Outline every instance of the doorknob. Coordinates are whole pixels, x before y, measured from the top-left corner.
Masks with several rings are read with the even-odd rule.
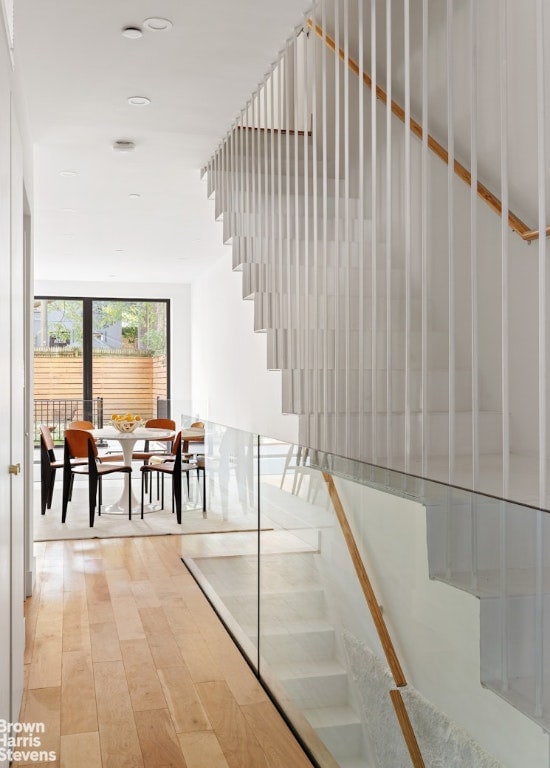
[[[9,465],[9,474],[13,475],[17,475],[21,472],[21,467],[20,463],[15,464]]]

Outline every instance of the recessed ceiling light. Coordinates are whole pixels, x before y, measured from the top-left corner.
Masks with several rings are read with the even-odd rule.
[[[131,140],[118,140],[114,142],[112,149],[118,152],[132,152],[135,148],[135,143]]]
[[[61,172],[60,170],[60,175],[64,177],[73,177],[77,175],[75,171],[69,170],[62,170]]]
[[[165,18],[155,17],[150,17],[143,22],[143,26],[150,31],[166,31],[172,28],[173,25],[171,21]]]
[[[115,249],[116,254],[117,253],[121,253],[124,252],[124,249]]]
[[[148,97],[142,96],[132,96],[127,99],[128,103],[132,105],[140,106],[149,105],[151,100]]]
[[[129,26],[122,29],[121,34],[125,37],[129,39],[140,39],[143,35],[142,31],[139,27]]]
[[[142,196],[138,193],[129,193],[128,196],[129,198],[134,199],[140,198]]]
[[[74,213],[77,211],[73,208],[67,207],[65,208],[61,208],[62,212],[69,213]]]

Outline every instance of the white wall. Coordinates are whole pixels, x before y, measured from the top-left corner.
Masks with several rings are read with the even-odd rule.
[[[253,333],[253,302],[242,300],[241,273],[231,271],[231,249],[220,245],[220,258],[205,274],[195,281],[192,287],[192,366],[193,413],[216,422],[292,442],[297,442],[298,417],[281,413],[281,374],[277,371],[268,371],[266,365],[266,335]],[[220,228],[220,244],[222,233]]]
[[[425,508],[418,503],[337,478],[337,486],[379,603],[383,605],[384,617],[409,683],[455,723],[468,731],[476,741],[508,768],[546,768],[548,764],[548,737],[541,728],[490,691],[480,686],[480,607],[478,599],[460,590],[429,578]]]
[[[191,400],[191,379],[190,370],[191,348],[190,315],[190,286],[186,284],[157,284],[102,282],[77,282],[35,281],[34,295],[77,297],[169,299],[171,308],[171,390],[172,400],[180,404],[188,405]]]

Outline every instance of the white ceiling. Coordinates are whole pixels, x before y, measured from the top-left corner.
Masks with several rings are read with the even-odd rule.
[[[27,104],[30,133],[35,146],[34,185],[35,277],[39,280],[129,280],[133,282],[189,282],[220,252],[221,228],[214,223],[213,204],[206,200],[206,187],[199,172],[248,99],[308,6],[292,0],[159,0],[15,0],[15,62]],[[120,34],[125,26],[140,26],[151,16],[168,18],[174,25],[168,32],[145,31],[140,40],[127,39]],[[118,139],[134,140],[137,149],[130,153],[116,153],[111,146]],[[147,96],[152,102],[147,106],[131,106],[126,101],[129,96]],[[63,170],[75,171],[77,176],[59,176]],[[141,195],[136,200],[128,197],[131,192]]]

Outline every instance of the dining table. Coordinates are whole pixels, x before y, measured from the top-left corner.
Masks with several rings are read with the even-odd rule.
[[[149,441],[165,441],[173,439],[175,435],[174,431],[166,429],[139,427],[132,431],[118,431],[113,425],[101,428],[90,430],[96,440],[118,441],[122,449],[124,466],[131,466],[133,453],[136,442],[140,440]],[[128,494],[130,489],[131,506],[132,512],[140,510],[140,502],[131,489],[131,477],[128,473],[124,478],[124,486],[119,498],[112,504],[102,507],[101,513],[126,514],[128,509]]]

